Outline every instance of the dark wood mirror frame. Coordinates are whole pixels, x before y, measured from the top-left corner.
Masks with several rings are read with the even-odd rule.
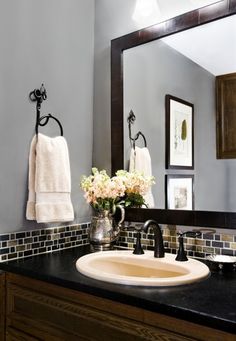
[[[236,14],[236,0],[224,0],[184,14],[171,19],[126,35],[118,38],[111,41],[111,145],[112,175],[119,169],[125,168],[123,158],[124,154],[123,127],[123,51],[130,48],[147,43],[178,32],[182,31]],[[164,224],[226,228],[231,229],[236,229],[236,212],[194,211],[175,210],[153,209],[126,209],[126,221],[144,221],[148,219],[155,219],[159,224]]]

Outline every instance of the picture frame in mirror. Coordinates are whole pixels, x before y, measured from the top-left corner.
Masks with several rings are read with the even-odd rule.
[[[166,209],[185,210],[194,210],[194,175],[183,175],[175,174],[171,175],[169,174],[165,176],[166,200]]]
[[[166,122],[166,169],[194,169],[194,105],[184,100],[169,94],[165,96]]]

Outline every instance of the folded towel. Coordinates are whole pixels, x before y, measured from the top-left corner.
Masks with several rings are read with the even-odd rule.
[[[147,147],[141,148],[136,146],[135,149],[133,147],[131,150],[130,156],[129,171],[134,171],[134,170],[142,172],[146,176],[152,176],[152,172],[151,159],[149,151]],[[149,208],[153,208],[154,206],[154,200],[152,192],[150,187],[150,189],[145,196],[144,194],[144,196],[145,202]]]
[[[29,170],[28,187],[29,191],[26,212],[26,218],[29,220],[35,220],[39,223],[59,222],[70,221],[74,220],[74,212],[70,197],[71,187],[71,181],[69,157],[67,144],[65,138],[61,136],[51,138],[39,133],[38,135],[33,137],[30,148],[29,161]]]

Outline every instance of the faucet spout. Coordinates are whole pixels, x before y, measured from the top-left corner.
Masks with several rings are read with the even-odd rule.
[[[158,223],[154,220],[147,220],[144,224],[142,230],[146,233],[147,233],[150,226],[153,228],[154,236],[154,257],[157,258],[163,258],[165,255],[163,240],[161,229]]]

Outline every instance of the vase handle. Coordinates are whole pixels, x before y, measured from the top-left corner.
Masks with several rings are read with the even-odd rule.
[[[125,210],[123,206],[121,205],[116,205],[116,208],[119,208],[121,212],[121,218],[119,222],[117,224],[119,228],[120,228],[120,227],[123,222],[125,218]]]

